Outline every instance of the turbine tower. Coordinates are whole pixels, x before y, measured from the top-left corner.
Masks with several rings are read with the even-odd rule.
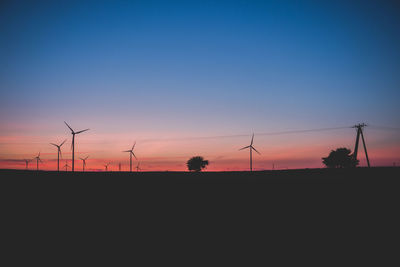
[[[64,122],[69,129],[71,130],[72,138],[72,172],[74,172],[74,155],[75,145],[74,147],[75,135],[78,134],[79,134],[88,130],[90,129],[87,129],[76,132],[64,121]]]
[[[136,159],[137,159],[133,151],[134,148],[136,144],[136,142],[135,142],[131,149],[132,150],[121,151],[124,152],[129,152],[130,154],[130,172],[132,172],[132,154],[135,158]]]
[[[85,171],[86,161],[87,160],[89,156],[88,156],[84,158],[79,158],[82,160],[83,166],[82,164],[83,168],[82,166],[83,173]]]
[[[109,163],[108,163],[104,165],[106,173],[108,170],[108,166],[111,164]]]
[[[26,170],[28,170],[28,165],[30,161],[31,160],[24,159],[24,161],[26,165]]]
[[[66,164],[62,167],[64,167],[66,172],[68,171],[68,167],[71,167],[68,165],[68,161],[66,161]]]
[[[359,142],[359,138],[361,134],[361,136],[364,148],[366,158],[368,166],[369,167],[370,167],[370,163],[369,160],[366,146],[363,133],[363,128],[366,126],[368,126],[364,123],[360,124],[358,124],[352,127],[357,129],[357,135],[356,140],[355,147],[353,155],[355,160],[357,160],[358,148]]]
[[[139,161],[136,167],[137,172],[140,172],[138,171],[142,169],[138,166],[140,166],[140,162]]]
[[[49,144],[56,146],[54,147],[57,147],[58,152],[57,150],[58,157],[57,160],[57,171],[59,171],[59,161],[61,156],[62,158],[61,151],[61,147],[66,141],[66,139],[59,145],[52,143]]]
[[[36,159],[37,163],[37,170],[39,170],[39,161],[42,162],[42,160],[40,158],[40,151],[38,155],[38,156],[33,159]]]
[[[243,150],[249,148],[250,152],[250,171],[252,171],[252,150],[256,151],[259,155],[260,154],[253,146],[254,134],[255,133],[253,133],[250,145],[242,148],[238,150]]]

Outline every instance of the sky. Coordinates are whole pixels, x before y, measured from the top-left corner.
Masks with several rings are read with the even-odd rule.
[[[56,166],[57,150],[48,143],[60,143],[64,140],[62,165],[71,163],[71,135],[64,120],[76,130],[91,129],[76,136],[76,158],[88,156],[87,170],[104,170],[104,164],[111,162],[109,170],[117,170],[120,162],[124,171],[129,167],[129,155],[120,151],[129,150],[136,140],[135,153],[143,171],[186,171],[186,162],[190,157],[199,155],[210,161],[209,171],[246,170],[249,166],[249,153],[238,149],[250,144],[251,134],[255,132],[254,145],[262,155],[254,155],[254,170],[323,167],[321,159],[338,147],[354,148],[356,132],[351,126],[363,122],[367,123],[365,134],[371,164],[375,166],[400,165],[400,89],[400,5],[394,1],[2,1],[0,5],[0,168],[26,168],[22,159],[33,159],[40,151],[42,159],[41,169],[54,170]],[[268,135],[264,133],[330,128],[344,129]],[[365,167],[364,151],[359,151],[360,163]],[[82,161],[76,160],[76,169],[81,168]],[[29,168],[35,168],[35,163],[31,162]]]

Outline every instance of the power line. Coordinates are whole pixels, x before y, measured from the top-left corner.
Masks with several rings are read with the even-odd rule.
[[[400,128],[396,127],[381,126],[375,125],[368,125],[369,128],[374,129],[383,130],[396,131],[400,131]]]
[[[149,139],[144,139],[140,140],[141,142],[162,141],[186,141],[195,140],[216,139],[229,138],[248,137],[252,135],[250,134],[235,134],[233,135],[225,135],[207,136],[189,137],[171,138]],[[345,126],[341,127],[337,127],[323,128],[311,129],[295,130],[285,131],[273,132],[269,132],[253,133],[257,136],[270,135],[278,135],[293,134],[298,133],[319,132],[326,131],[352,128],[352,126]]]
[[[166,141],[182,141],[199,140],[216,139],[235,138],[244,137],[248,137],[252,134],[233,134],[231,135],[222,135],[208,136],[186,137],[162,138],[140,139],[137,141],[143,142]],[[300,133],[318,132],[335,130],[352,128],[352,126],[344,126],[342,127],[318,128],[311,129],[293,130],[284,131],[270,132],[266,132],[256,133],[254,134],[260,136],[273,135],[280,135]],[[44,144],[44,142],[34,142],[30,143],[26,142],[20,142],[16,143],[4,143],[7,144]],[[83,142],[80,144],[96,144],[96,142]],[[103,141],[97,143],[105,143]]]
[[[137,140],[141,142],[147,142],[170,141],[183,141],[200,140],[223,139],[244,137],[248,137],[252,134],[234,134],[230,135],[222,135],[208,136],[186,137],[162,138],[138,139]],[[268,136],[281,135],[302,133],[321,132],[338,130],[345,129],[354,128],[354,126],[344,126],[340,127],[316,128],[310,129],[292,130],[272,132],[263,132],[255,133],[256,136]],[[400,128],[383,126],[368,125],[369,128],[374,129],[396,131],[400,131]],[[36,142],[28,143],[30,142],[2,143],[0,141],[0,145],[9,144],[47,144],[47,142]],[[102,142],[81,142],[81,144],[96,144],[100,143],[104,144],[109,142],[100,141]]]
[[[279,135],[290,134],[301,133],[316,132],[329,131],[333,130],[346,129],[352,128],[354,126],[342,126],[344,127],[340,127],[322,128],[312,129],[300,130],[284,131],[278,132],[260,133],[254,133],[257,135]]]

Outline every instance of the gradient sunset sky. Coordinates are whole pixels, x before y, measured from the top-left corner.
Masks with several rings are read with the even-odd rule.
[[[102,170],[105,163],[111,162],[110,169],[117,170],[120,161],[124,170],[129,169],[129,155],[120,151],[129,149],[137,141],[135,153],[144,171],[186,170],[185,162],[192,156],[200,155],[211,161],[208,170],[248,170],[248,152],[237,150],[249,144],[253,131],[255,135],[254,145],[262,155],[254,155],[255,170],[271,169],[273,163],[276,169],[323,167],[321,157],[327,156],[332,149],[347,147],[353,150],[356,133],[350,126],[362,122],[369,124],[365,131],[371,164],[377,166],[400,165],[400,5],[393,1],[147,1],[1,1],[0,10],[0,168],[26,168],[22,159],[31,159],[41,152],[43,162],[40,169],[55,170],[57,150],[48,143],[61,143],[64,139],[62,166],[67,159],[71,166],[71,135],[63,121],[67,121],[75,130],[90,129],[76,137],[76,158],[89,155],[87,169]],[[342,129],[274,135],[260,134],[296,130],[347,127]],[[364,153],[360,150],[361,165],[365,166]],[[76,160],[76,169],[80,170],[82,163]]]

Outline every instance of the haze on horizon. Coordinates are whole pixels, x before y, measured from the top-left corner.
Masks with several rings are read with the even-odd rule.
[[[249,143],[252,132],[256,133],[254,142],[261,155],[254,155],[254,169],[289,168],[322,167],[321,158],[337,147],[354,148],[356,131],[350,128],[328,131],[275,135],[257,135],[257,133],[350,126],[362,122],[372,125],[400,128],[400,89],[400,5],[394,1],[377,1],[89,1],[3,1],[0,5],[0,168],[25,168],[22,158],[32,159],[40,151],[44,162],[42,169],[55,169],[57,152],[49,143],[58,143],[69,138],[62,150],[64,158],[61,165],[71,156],[71,137],[63,121],[67,121],[75,129],[92,129],[78,136],[76,157],[90,155],[87,164],[89,170],[101,170],[104,163],[111,162],[113,171],[121,161],[124,171],[128,168],[129,156],[121,151],[129,149],[137,141],[136,154],[143,170],[186,170],[185,163],[191,156],[200,155],[211,161],[208,170],[248,170],[248,153],[237,150]],[[365,132],[371,164],[377,166],[400,164],[400,131],[366,127]],[[365,166],[364,153],[360,150],[361,165]],[[76,160],[77,171],[83,162]],[[189,138],[225,136],[217,138]]]

